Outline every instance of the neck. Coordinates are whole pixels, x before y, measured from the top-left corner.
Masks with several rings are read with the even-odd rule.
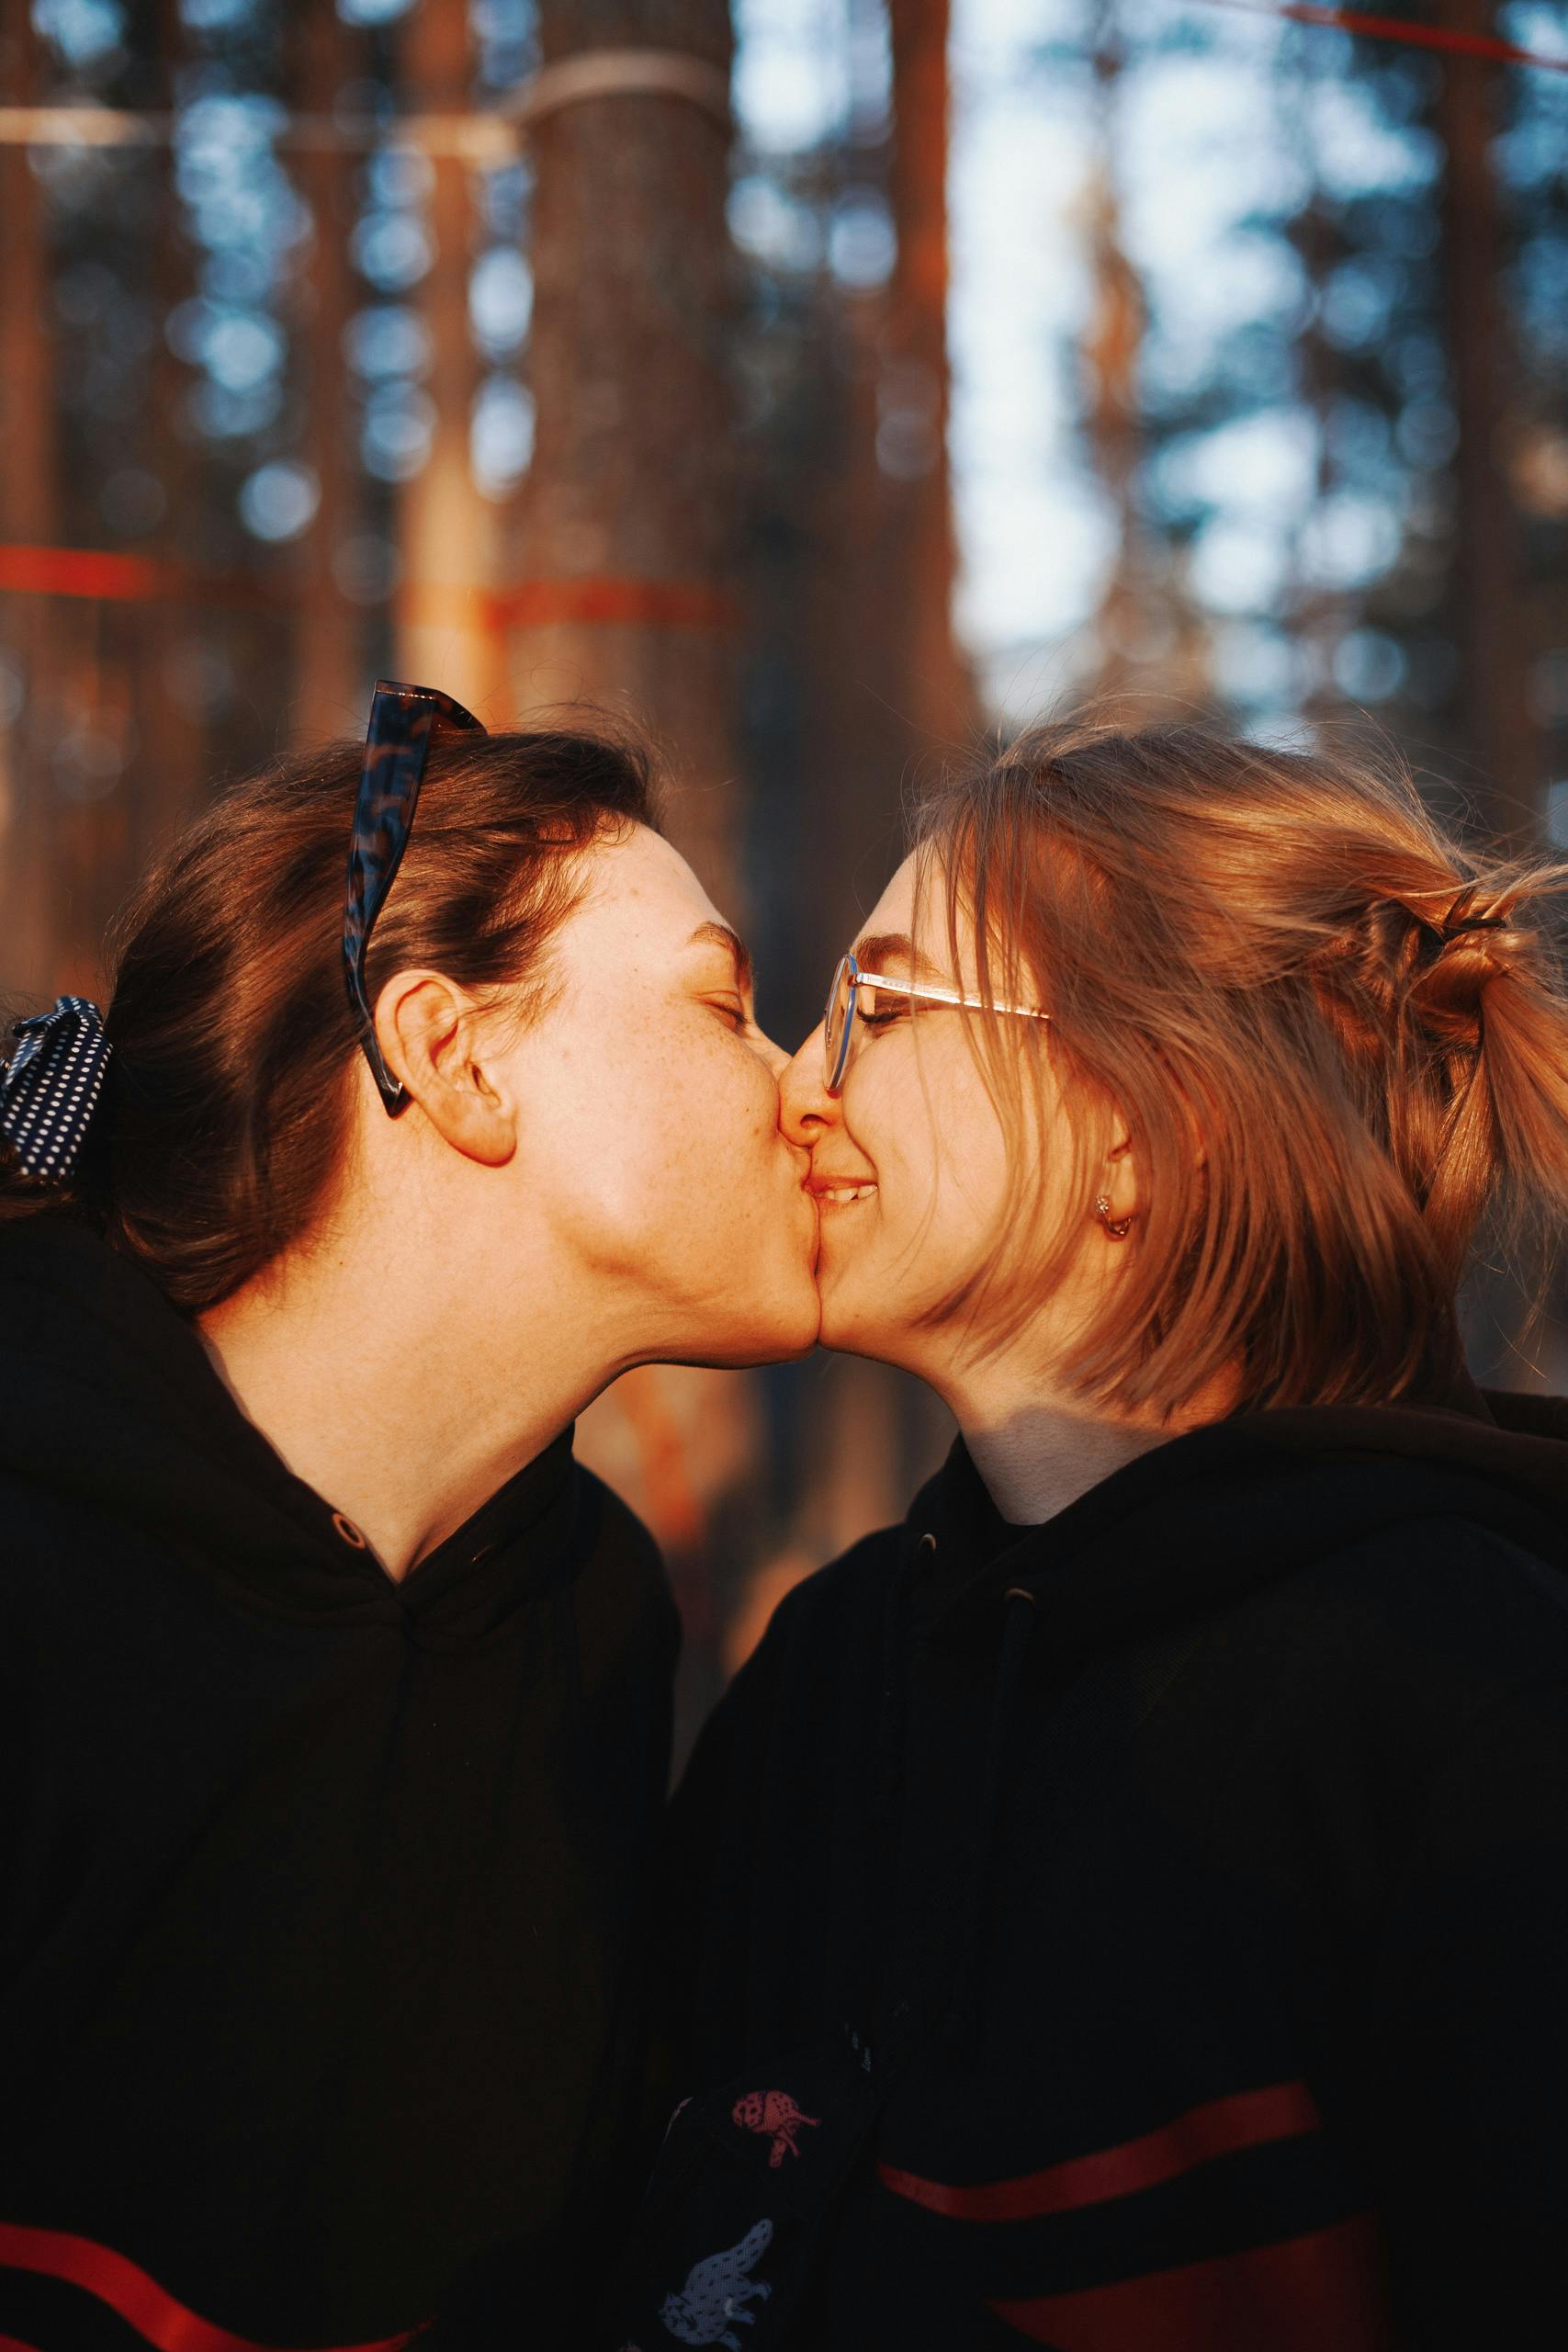
[[[976,1467],[1002,1518],[1017,1525],[1038,1525],[1056,1515],[1125,1464],[1192,1428],[1220,1417],[1228,1406],[1226,1385],[1215,1383],[1167,1421],[1150,1408],[1117,1416],[1083,1399],[1055,1392],[1038,1375],[1025,1376],[1002,1365],[957,1374],[942,1387]]]
[[[1015,1525],[1038,1525],[1052,1518],[1128,1462],[1162,1442],[1174,1432],[1127,1428],[1036,1404],[998,1422],[959,1419],[967,1447],[1001,1517]]]
[[[231,1395],[291,1470],[355,1524],[394,1581],[457,1530],[502,1485],[546,1448],[619,1370],[607,1340],[597,1346],[591,1302],[567,1295],[545,1266],[478,1267],[442,1251],[440,1238],[403,1227],[289,1253],[199,1321],[201,1335]]]

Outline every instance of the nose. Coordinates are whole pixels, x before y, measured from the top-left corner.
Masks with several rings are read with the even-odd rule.
[[[809,1150],[825,1133],[840,1123],[840,1102],[827,1091],[822,1023],[818,1023],[788,1063],[780,1077],[781,1126],[788,1139]]]

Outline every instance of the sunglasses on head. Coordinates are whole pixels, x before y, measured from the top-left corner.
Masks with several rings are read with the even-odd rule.
[[[432,733],[438,724],[482,735],[488,731],[461,704],[439,690],[378,679],[372,699],[348,858],[345,890],[344,951],[347,993],[361,1043],[389,1115],[400,1114],[411,1098],[388,1068],[378,1040],[365,979],[365,960],[370,934],[395,879],[412,825]]]

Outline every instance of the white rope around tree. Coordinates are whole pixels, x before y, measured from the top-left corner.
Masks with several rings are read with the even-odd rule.
[[[528,134],[541,119],[566,106],[610,96],[649,96],[678,99],[696,107],[728,130],[731,121],[728,77],[724,67],[685,52],[657,49],[622,49],[586,52],[545,65],[496,107],[471,112],[429,112],[384,117],[288,114],[269,136],[268,144],[302,153],[366,153],[400,145],[479,165],[502,165],[514,159]],[[170,112],[134,112],[98,105],[0,107],[0,145],[155,149],[170,142],[178,119]]]

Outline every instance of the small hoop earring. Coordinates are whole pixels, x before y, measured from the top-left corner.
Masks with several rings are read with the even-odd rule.
[[[1101,1193],[1096,1196],[1095,1212],[1107,1234],[1115,1238],[1124,1238],[1131,1230],[1133,1220],[1131,1215],[1115,1220],[1111,1216],[1111,1204],[1108,1197]]]

